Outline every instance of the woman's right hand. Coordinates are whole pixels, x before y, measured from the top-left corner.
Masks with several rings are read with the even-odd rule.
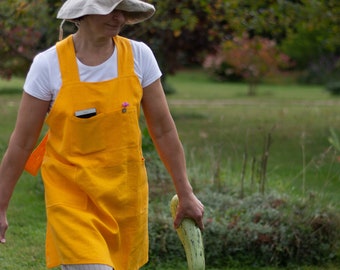
[[[8,227],[8,224],[6,215],[6,211],[1,211],[0,209],[0,243],[3,244],[6,242],[5,234]]]

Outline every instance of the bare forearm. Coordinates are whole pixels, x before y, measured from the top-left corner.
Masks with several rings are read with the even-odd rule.
[[[203,219],[204,206],[197,198],[194,193],[187,176],[185,157],[183,148],[178,136],[176,127],[169,110],[160,80],[159,79],[144,89],[142,102],[144,114],[147,122],[150,134],[161,158],[172,178],[179,200],[176,217],[174,224],[177,229],[183,219],[187,217],[193,219],[202,230],[204,228]]]
[[[12,195],[15,186],[19,178],[22,173],[27,159],[31,151],[29,151],[10,143],[9,147],[4,156],[0,166],[0,209],[7,209],[9,201]]]
[[[176,191],[179,197],[185,196],[193,192],[187,176],[185,156],[183,148],[181,143],[178,137],[176,129],[173,129],[168,132],[163,134],[162,136],[154,139],[155,145],[162,160],[173,180]]]

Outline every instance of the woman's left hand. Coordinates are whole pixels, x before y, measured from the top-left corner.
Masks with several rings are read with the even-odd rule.
[[[204,230],[203,218],[204,212],[204,206],[194,194],[192,192],[192,194],[184,196],[179,197],[179,205],[178,205],[176,217],[174,221],[174,227],[177,228],[179,227],[181,223],[184,218],[190,218],[194,220],[198,227],[202,230]]]

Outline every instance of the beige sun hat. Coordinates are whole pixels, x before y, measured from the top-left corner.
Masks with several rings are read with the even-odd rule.
[[[135,24],[143,21],[149,18],[154,14],[155,10],[154,6],[141,0],[67,0],[62,6],[59,11],[57,15],[57,19],[69,20],[71,21],[86,15],[106,15],[110,13],[115,9],[117,10],[121,10],[126,12],[126,24]]]

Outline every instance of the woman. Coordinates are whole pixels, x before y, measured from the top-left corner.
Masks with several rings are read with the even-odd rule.
[[[172,118],[168,108],[160,80],[161,73],[151,51],[145,44],[117,36],[124,25],[138,23],[151,17],[154,12],[154,6],[138,0],[66,0],[58,14],[58,18],[74,22],[79,30],[36,57],[27,76],[16,125],[0,167],[0,241],[5,244],[5,234],[7,227],[6,210],[16,184],[35,145],[45,120],[49,128],[44,157],[41,169],[45,190],[47,221],[46,246],[46,261],[49,268],[62,265],[62,269],[113,269],[117,270],[138,269],[148,261],[148,235],[147,226],[148,188],[145,168],[141,148],[141,138],[138,121],[141,104],[150,134],[162,159],[172,178],[180,202],[174,226],[178,227],[184,217],[192,218],[202,230],[203,206],[194,194],[187,177],[184,153]]]

